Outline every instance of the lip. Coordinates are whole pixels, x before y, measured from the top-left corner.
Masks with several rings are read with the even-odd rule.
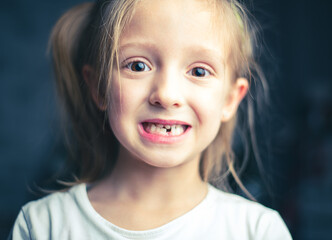
[[[179,142],[183,141],[186,136],[187,136],[191,129],[191,125],[183,121],[175,120],[155,119],[147,119],[138,124],[138,130],[141,137],[146,140],[153,143],[170,144],[178,143]],[[187,129],[181,134],[176,136],[167,136],[155,134],[152,134],[145,131],[143,127],[143,123],[153,123],[165,125],[186,125]]]

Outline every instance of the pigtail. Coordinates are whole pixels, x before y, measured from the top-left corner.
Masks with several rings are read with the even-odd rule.
[[[73,124],[64,123],[65,126],[71,125],[70,131],[65,128],[65,133],[71,162],[71,166],[78,178],[74,182],[88,181],[100,177],[100,173],[107,169],[104,159],[107,151],[105,148],[105,142],[109,142],[109,131],[103,129],[105,121],[105,113],[99,110],[93,100],[89,89],[82,76],[82,68],[84,64],[89,64],[88,59],[91,34],[90,27],[95,3],[84,3],[73,8],[66,12],[58,21],[53,29],[50,39],[50,47],[53,59],[53,65],[56,78],[56,82],[59,98],[65,111],[65,120],[69,120]]]
[[[76,111],[84,100],[80,90],[80,73],[76,70],[75,64],[80,38],[84,29],[88,23],[89,12],[92,6],[92,3],[85,3],[76,7],[75,7],[64,14],[59,20],[53,29],[50,40],[50,47],[52,51],[53,65],[56,77],[58,90],[60,95],[65,97],[65,103],[69,105],[68,110]]]

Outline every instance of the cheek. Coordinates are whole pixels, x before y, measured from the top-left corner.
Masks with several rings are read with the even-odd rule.
[[[119,84],[115,82],[111,87],[110,92],[110,103],[109,107],[108,112],[109,123],[112,130],[117,139],[121,144],[125,146],[126,142],[125,140],[127,135],[132,131],[131,126],[127,121],[132,120],[132,111],[134,98],[132,97],[131,92],[128,92],[129,89],[126,89],[124,84]]]
[[[207,122],[205,121],[214,122],[218,122],[218,124],[221,120],[222,110],[225,100],[225,98],[221,92],[222,91],[202,91],[204,92],[200,92],[194,93],[191,95],[194,96],[194,97],[192,101],[196,107],[194,107],[196,112],[196,113],[200,120],[200,122]]]
[[[114,133],[117,137],[118,139],[118,132],[121,128],[121,123],[124,121],[121,119],[125,119],[124,115],[126,115],[126,105],[128,105],[125,100],[123,94],[122,87],[123,87],[118,80],[118,79],[115,78],[112,83],[111,85],[110,92],[110,97],[109,102],[108,113],[109,123]]]
[[[127,114],[127,113],[133,106],[138,99],[137,92],[136,90],[135,92],[135,87],[132,87],[130,84],[126,84],[126,81],[120,82],[116,79],[113,84],[112,84],[110,96],[110,111],[119,115],[122,114]]]

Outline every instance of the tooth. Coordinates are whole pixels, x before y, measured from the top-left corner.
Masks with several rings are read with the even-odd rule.
[[[183,130],[183,126],[181,125],[179,125],[177,129],[177,131],[178,135],[182,134],[184,131]]]
[[[174,136],[178,135],[177,131],[177,127],[175,125],[172,129],[172,135]]]
[[[157,128],[157,132],[161,134],[165,135],[167,131],[165,128]]]
[[[153,133],[156,131],[156,127],[155,124],[149,124],[150,128],[150,132]]]
[[[158,129],[159,128],[163,128],[163,125],[161,124],[157,124]]]
[[[172,125],[171,129],[171,133],[169,133],[173,136],[179,135],[178,130],[179,125]]]
[[[166,130],[167,129],[171,129],[171,126],[169,125],[165,125]]]

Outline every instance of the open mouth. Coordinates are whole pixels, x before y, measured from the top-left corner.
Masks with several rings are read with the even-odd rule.
[[[189,127],[189,125],[181,124],[163,124],[151,122],[143,122],[142,124],[144,131],[150,134],[164,136],[179,136],[183,134]]]

